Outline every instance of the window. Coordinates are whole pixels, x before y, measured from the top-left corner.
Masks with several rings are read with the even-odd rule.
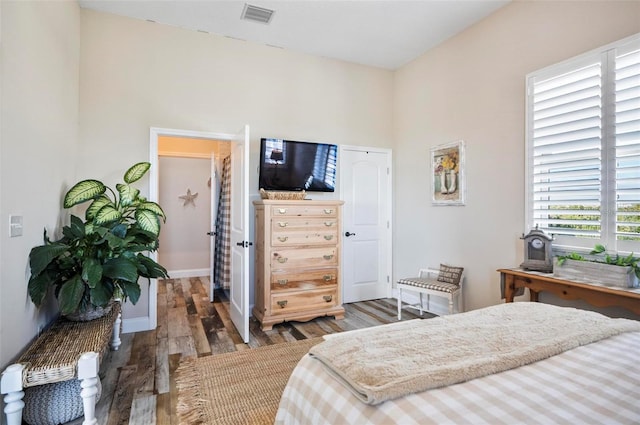
[[[537,226],[555,237],[557,246],[592,248],[597,243],[603,244],[611,251],[640,252],[640,34],[595,51],[527,75],[527,144],[526,221],[528,226]]]

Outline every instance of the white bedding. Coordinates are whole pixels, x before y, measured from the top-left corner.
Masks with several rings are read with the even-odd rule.
[[[276,418],[275,424],[504,424],[640,424],[640,332],[629,332],[570,350],[535,363],[458,384],[426,391],[387,401],[375,406],[364,404],[330,374],[322,363],[308,355],[303,358],[295,369],[283,394]]]

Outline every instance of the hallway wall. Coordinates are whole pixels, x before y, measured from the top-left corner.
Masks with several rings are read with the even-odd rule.
[[[171,277],[195,277],[209,274],[210,261],[210,236],[206,234],[211,228],[211,191],[207,184],[210,176],[211,164],[210,159],[173,157],[161,156],[159,160],[159,201],[168,219],[162,228],[158,256],[159,262],[168,270]],[[186,195],[188,188],[197,197],[190,203],[179,197]]]

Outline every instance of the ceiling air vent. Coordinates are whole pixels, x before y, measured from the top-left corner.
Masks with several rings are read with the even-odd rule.
[[[241,17],[243,19],[261,23],[268,24],[272,18],[274,11],[272,10],[248,4],[245,4]]]

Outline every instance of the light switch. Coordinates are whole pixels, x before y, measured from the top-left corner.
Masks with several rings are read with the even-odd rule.
[[[15,237],[22,236],[23,234],[23,216],[16,216],[12,215],[11,217],[10,215],[10,237]]]

